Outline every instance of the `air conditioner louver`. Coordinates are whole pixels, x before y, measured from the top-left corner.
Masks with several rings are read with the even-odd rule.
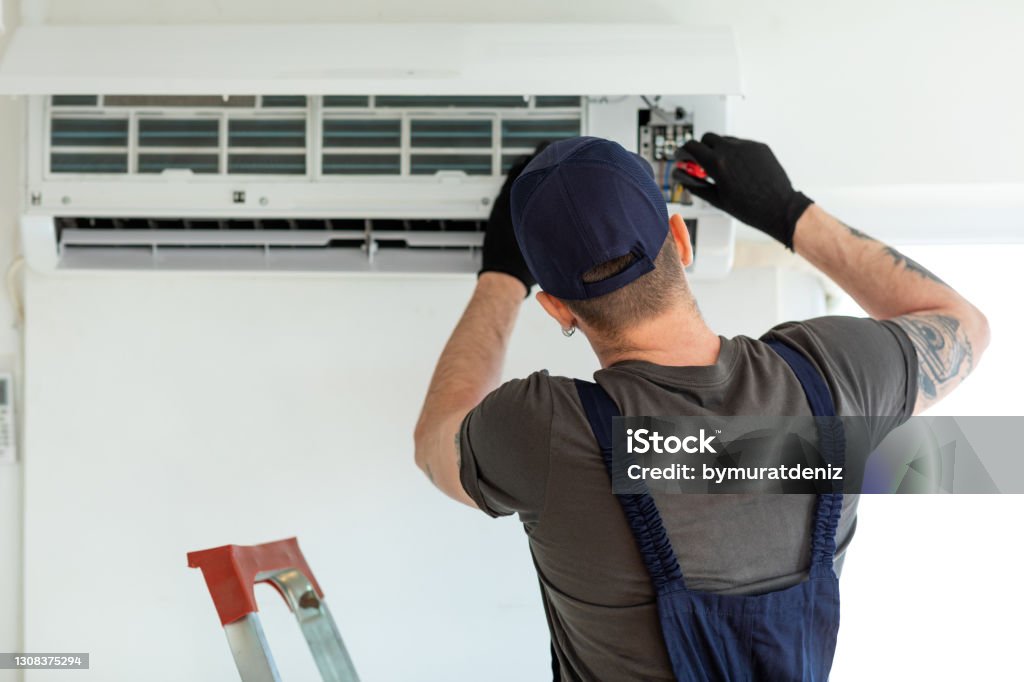
[[[529,106],[530,98],[519,96],[397,96],[381,95],[376,97],[376,105],[382,107],[421,108],[439,108],[450,107],[487,109],[496,108],[524,108]]]
[[[207,269],[250,270],[257,269],[280,270],[445,271],[470,271],[479,267],[478,256],[485,225],[482,221],[451,220],[291,219],[238,218],[214,220],[129,217],[64,217],[57,218],[54,224],[62,267],[81,269]]]
[[[325,95],[322,99],[324,108],[364,108],[369,106],[369,96],[363,95]]]
[[[138,125],[138,146],[143,147],[215,147],[219,147],[219,128],[217,120],[209,119],[179,119],[157,118],[140,118]]]
[[[399,175],[401,170],[401,162],[399,154],[334,154],[328,153],[323,155],[322,164],[323,174],[354,175]]]
[[[571,119],[548,119],[544,120],[503,120],[501,132],[503,148],[519,148],[525,150],[531,150],[542,142],[560,139],[579,135],[579,121]]]
[[[344,147],[355,148],[374,147],[396,149],[401,148],[401,119],[326,119],[323,123],[323,147]]]

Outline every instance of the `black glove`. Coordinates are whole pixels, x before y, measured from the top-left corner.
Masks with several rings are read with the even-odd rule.
[[[533,158],[549,144],[541,143],[532,154],[521,158],[510,168],[505,181],[493,205],[487,225],[482,250],[482,267],[478,274],[491,271],[504,273],[516,277],[525,285],[527,298],[536,281],[527,266],[515,237],[511,215],[511,189],[514,182]]]
[[[713,133],[706,133],[699,142],[691,140],[682,147],[706,170],[715,183],[696,187],[688,187],[692,193],[743,222],[771,236],[793,250],[792,238],[797,221],[813,201],[800,192],[795,191],[784,170],[768,146],[763,143],[731,137],[722,137]]]

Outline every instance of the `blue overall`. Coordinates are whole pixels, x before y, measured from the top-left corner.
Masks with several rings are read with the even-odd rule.
[[[836,531],[844,498],[841,492],[818,495],[811,535],[811,562],[808,580],[786,589],[759,595],[723,595],[689,590],[652,496],[647,492],[618,496],[655,590],[662,633],[676,679],[682,682],[788,681],[795,680],[822,682],[828,679],[836,644],[839,624],[839,585],[833,566]],[[576,380],[576,387],[611,477],[612,472],[612,417],[621,415],[616,405],[598,384]],[[815,417],[835,417],[835,408],[827,385],[815,367],[801,354],[779,342],[769,341],[768,345],[785,360],[799,380]],[[836,466],[844,465],[845,439],[837,419],[818,419],[819,449],[826,460]]]

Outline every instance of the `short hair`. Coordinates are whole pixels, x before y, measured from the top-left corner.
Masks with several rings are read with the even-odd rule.
[[[678,251],[672,234],[670,232],[654,261],[654,269],[626,285],[607,294],[589,299],[564,301],[569,309],[588,326],[600,332],[616,338],[627,328],[663,313],[674,304],[686,302],[695,307],[694,301],[687,285]],[[592,283],[606,279],[619,273],[635,261],[636,257],[631,253],[595,266],[583,275],[583,282]]]

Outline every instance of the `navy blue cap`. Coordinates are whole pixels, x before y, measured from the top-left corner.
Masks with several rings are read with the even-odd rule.
[[[527,265],[542,289],[552,295],[565,300],[582,300],[605,295],[622,287],[654,269],[654,261],[667,237],[669,220],[665,200],[653,176],[653,169],[645,160],[614,142],[596,137],[578,137],[554,142],[533,159],[514,183],[511,192],[511,212],[516,237]],[[596,266],[629,254],[636,256],[634,262],[620,272],[606,279],[591,283],[583,282],[583,275]]]

